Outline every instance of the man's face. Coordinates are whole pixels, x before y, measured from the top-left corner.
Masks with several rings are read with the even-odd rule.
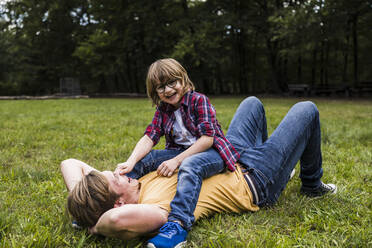
[[[125,196],[134,190],[138,190],[139,186],[139,184],[138,180],[129,178],[125,175],[121,175],[118,173],[110,171],[104,171],[102,172],[108,181],[111,189],[115,193],[120,196]]]

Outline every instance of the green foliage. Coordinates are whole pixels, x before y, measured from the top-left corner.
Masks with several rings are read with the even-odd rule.
[[[13,66],[7,73],[9,78],[8,82],[12,84],[20,94],[29,94],[34,95],[45,94],[56,92],[59,86],[59,77],[70,76],[74,74],[74,61],[71,55],[75,48],[75,42],[73,39],[73,31],[78,26],[74,23],[70,14],[70,9],[76,2],[71,0],[62,2],[58,1],[46,1],[42,2],[30,0],[31,1],[9,1],[1,14],[7,17],[7,27],[1,30],[2,33],[8,33],[9,38],[12,42],[11,47],[7,52],[7,56],[13,58],[11,62]]]
[[[349,1],[345,0],[309,1],[210,0],[206,1],[178,0],[140,1],[94,0],[88,1],[76,0],[56,1],[17,0],[4,2],[1,11],[0,45],[6,45],[0,49],[0,69],[0,94],[45,94],[58,92],[58,82],[61,77],[79,77],[83,93],[105,93],[128,92],[144,93],[144,79],[148,66],[157,59],[171,56],[177,58],[188,69],[198,89],[205,93],[219,94],[286,91],[289,83],[320,85],[343,83],[356,86],[359,82],[372,80],[370,48],[372,12],[372,4],[370,0]]]
[[[127,158],[152,117],[154,110],[149,101],[144,99],[81,99],[83,100],[7,101],[0,101],[0,243],[0,247],[141,247],[147,239],[136,240],[128,242],[108,238],[94,237],[85,232],[72,229],[71,222],[65,212],[67,192],[58,166],[62,160],[73,157],[84,161],[100,169],[112,169]],[[322,138],[324,181],[336,183],[338,187],[338,194],[315,199],[305,197],[299,194],[300,182],[298,178],[299,171],[296,167],[296,175],[290,182],[275,206],[255,213],[235,214],[219,214],[202,220],[195,224],[188,238],[189,247],[368,247],[372,245],[371,219],[372,167],[372,101],[327,101],[313,98],[319,109],[322,126]],[[298,99],[263,98],[263,102],[266,110],[269,134],[273,131],[288,110]],[[242,99],[238,98],[212,98],[221,127],[226,131],[235,110]],[[157,147],[164,148],[164,139]]]

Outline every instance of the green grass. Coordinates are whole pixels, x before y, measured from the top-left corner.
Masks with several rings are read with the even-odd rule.
[[[70,227],[70,221],[65,211],[67,193],[58,167],[62,160],[73,157],[84,161],[100,169],[114,169],[117,163],[125,161],[137,141],[141,137],[146,126],[151,121],[154,110],[149,101],[144,99],[80,99],[82,100],[0,101],[0,247],[141,247],[145,239],[128,242],[100,237],[94,237],[83,231],[76,231]],[[291,180],[276,206],[256,213],[234,214],[219,214],[196,223],[188,238],[190,247],[372,247],[372,195],[372,101],[360,101],[313,99],[319,108],[322,127],[322,138],[324,181],[338,183],[338,194],[316,199],[306,198],[299,194],[300,180],[296,177]],[[299,99],[262,98],[266,110],[269,133],[273,131],[288,110]],[[212,98],[222,127],[226,131],[235,110],[242,98]],[[164,140],[157,147],[164,147]]]

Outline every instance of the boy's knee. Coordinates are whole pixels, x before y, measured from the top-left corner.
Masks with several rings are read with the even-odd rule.
[[[191,158],[193,157],[189,157],[185,159],[184,159],[179,167],[179,174],[185,174],[183,173],[190,174],[200,174],[200,173],[202,170],[202,165],[201,167],[199,163],[195,163],[197,162]]]
[[[196,165],[193,165],[193,159],[190,157],[188,157],[184,159],[180,165],[179,168],[180,172],[182,170],[189,170],[191,167],[191,169]]]

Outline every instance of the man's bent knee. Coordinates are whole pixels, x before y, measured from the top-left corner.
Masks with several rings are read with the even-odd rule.
[[[319,115],[319,112],[317,107],[313,102],[309,101],[306,101],[302,102],[303,107],[305,111],[312,115],[317,116]]]
[[[262,102],[256,97],[255,96],[251,96],[246,98],[242,101],[242,104],[248,104],[254,106],[263,106]]]

